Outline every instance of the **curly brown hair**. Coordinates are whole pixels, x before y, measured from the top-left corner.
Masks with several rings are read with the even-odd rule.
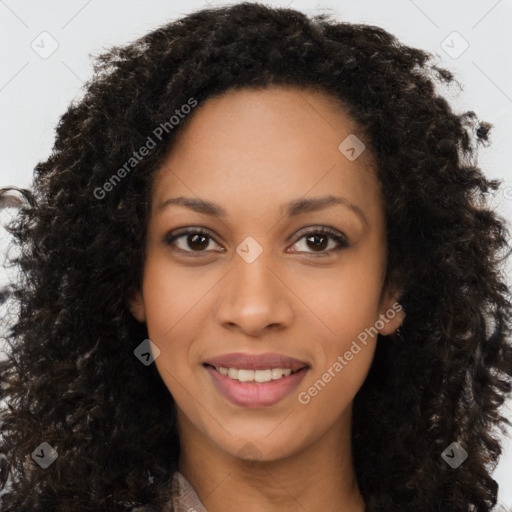
[[[15,260],[21,279],[10,288],[20,312],[6,339],[9,358],[1,363],[2,443],[10,479],[2,497],[2,512],[118,511],[149,504],[159,510],[167,499],[164,490],[177,467],[180,448],[173,400],[153,364],[149,369],[134,357],[134,349],[147,335],[146,326],[135,321],[127,306],[129,298],[141,286],[151,181],[187,120],[162,134],[162,141],[100,200],[93,191],[101,188],[154,131],[192,97],[200,104],[231,89],[282,84],[315,88],[341,100],[369,140],[386,204],[388,252],[387,278],[403,291],[400,301],[407,314],[399,335],[378,343],[370,374],[354,400],[353,447],[356,475],[368,511],[491,511],[497,502],[498,485],[491,475],[502,451],[499,435],[508,421],[499,411],[511,390],[512,364],[510,294],[501,265],[508,250],[506,222],[487,205],[487,193],[500,189],[498,180],[487,180],[475,161],[477,146],[487,142],[490,125],[479,121],[473,111],[456,114],[435,86],[455,82],[451,72],[436,65],[428,52],[402,45],[393,35],[375,26],[339,22],[324,14],[309,17],[298,11],[245,2],[233,6],[200,10],[160,27],[128,45],[113,48],[98,57],[83,99],[72,104],[59,121],[52,155],[36,166],[29,205],[21,208],[10,229],[20,253]],[[58,460],[44,471],[29,456],[43,440],[57,450]],[[455,440],[471,454],[455,471],[439,455]]]

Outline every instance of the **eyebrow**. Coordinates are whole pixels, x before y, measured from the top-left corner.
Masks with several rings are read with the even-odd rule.
[[[322,197],[294,200],[280,206],[281,215],[285,211],[287,216],[291,217],[306,213],[322,210],[335,205],[341,205],[346,207],[352,211],[362,220],[364,224],[368,225],[368,221],[362,209],[347,199],[339,196],[328,195]],[[196,212],[221,218],[225,218],[227,214],[226,210],[221,206],[213,202],[197,198],[181,197],[171,198],[166,200],[157,206],[157,212],[160,212],[172,205],[183,206]]]

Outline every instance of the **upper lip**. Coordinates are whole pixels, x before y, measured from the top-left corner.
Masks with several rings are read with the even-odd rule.
[[[266,353],[255,355],[240,353],[230,353],[211,358],[205,361],[204,364],[208,364],[217,367],[260,370],[278,368],[297,370],[308,366],[308,363],[277,353]]]

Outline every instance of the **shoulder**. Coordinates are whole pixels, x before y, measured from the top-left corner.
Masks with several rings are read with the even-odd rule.
[[[157,511],[153,506],[139,506],[134,508],[129,512],[189,512],[192,510],[195,512],[208,512],[199,499],[195,490],[188,480],[178,471],[173,474],[167,494],[168,498],[166,503],[163,509]]]

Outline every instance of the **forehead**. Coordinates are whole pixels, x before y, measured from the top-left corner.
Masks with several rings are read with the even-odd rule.
[[[345,192],[355,201],[369,199],[374,201],[379,198],[379,188],[376,178],[373,156],[366,149],[353,161],[340,150],[340,144],[355,137],[362,143],[364,136],[359,126],[348,115],[341,104],[329,95],[316,90],[287,86],[271,86],[263,89],[237,89],[206,101],[191,114],[173,144],[167,159],[157,173],[153,191],[153,203],[166,200],[169,195],[183,195],[210,198],[214,195],[217,202],[228,205],[247,202],[247,198],[254,198],[253,206],[285,201],[310,194],[318,195],[335,191]]]

